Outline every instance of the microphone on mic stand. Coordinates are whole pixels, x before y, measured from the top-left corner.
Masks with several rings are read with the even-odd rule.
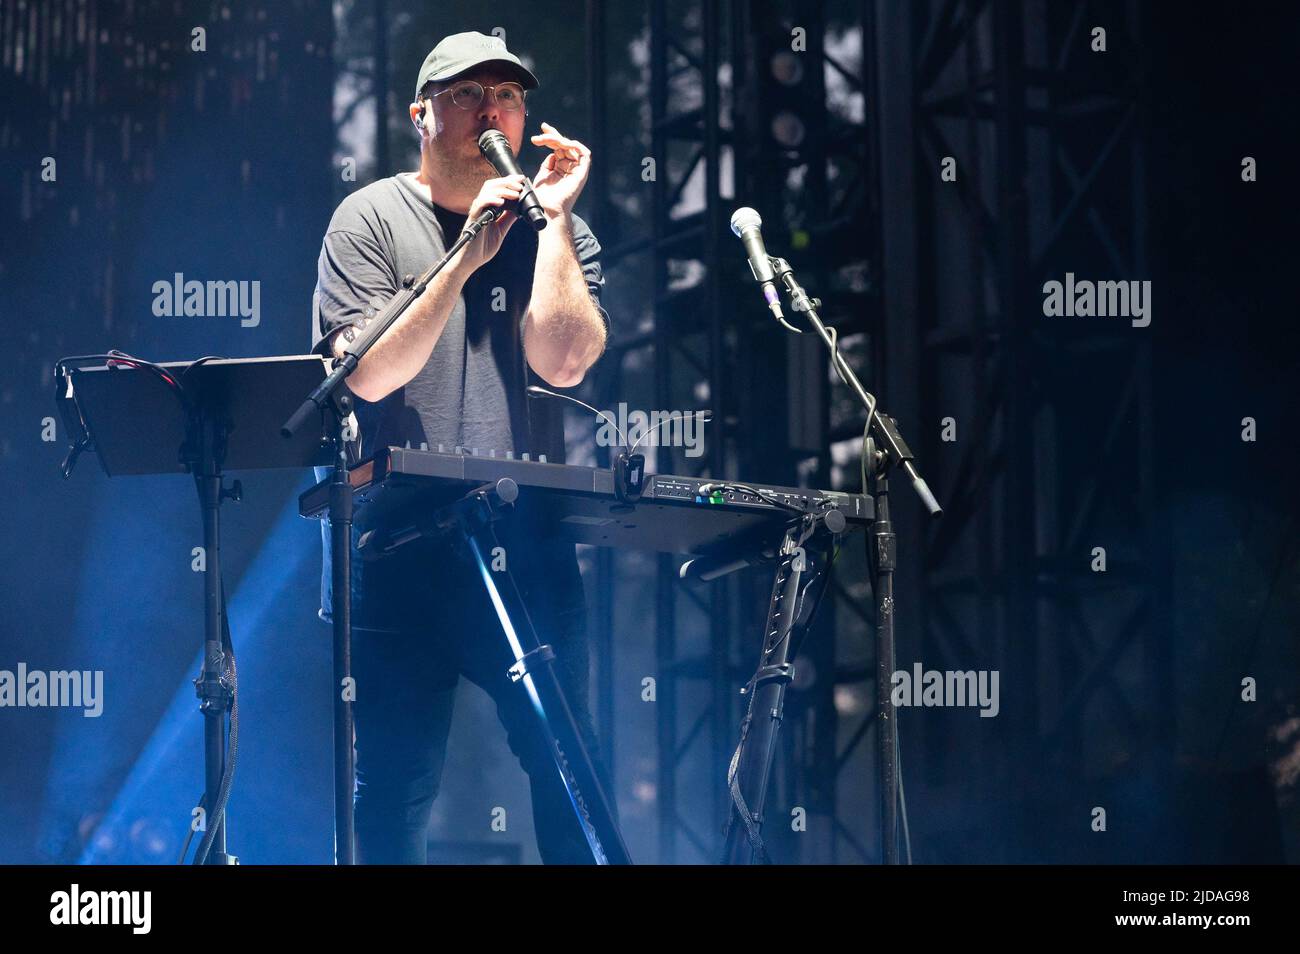
[[[505,134],[499,129],[489,128],[480,135],[478,143],[481,152],[501,176],[523,175]],[[525,175],[524,192],[516,202],[512,202],[494,212],[494,221],[513,207],[517,206],[517,214],[528,221],[537,232],[546,227],[547,218],[532,188],[531,183]]]
[[[731,230],[742,240],[747,254],[750,267],[755,279],[760,282],[764,298],[775,317],[784,324],[779,293],[775,285],[775,274],[766,252],[761,233],[762,220],[758,212],[748,207],[742,207],[734,212],[730,221]]]

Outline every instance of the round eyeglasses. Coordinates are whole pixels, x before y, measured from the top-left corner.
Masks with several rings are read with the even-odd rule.
[[[483,100],[486,90],[492,90],[495,103],[503,109],[510,111],[518,110],[524,105],[525,91],[519,83],[511,82],[485,87],[477,82],[467,80],[456,83],[449,87],[431,95],[431,99],[450,92],[453,104],[468,111],[477,108]]]

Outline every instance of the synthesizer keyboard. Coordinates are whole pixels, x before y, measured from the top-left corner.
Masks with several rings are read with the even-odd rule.
[[[697,555],[716,554],[753,541],[782,537],[785,524],[799,512],[815,514],[838,509],[850,529],[871,523],[874,501],[867,495],[676,475],[648,474],[644,479],[639,499],[630,503],[619,500],[612,469],[551,463],[456,448],[450,452],[388,447],[350,470],[359,527],[397,526],[458,499],[474,487],[508,477],[519,486],[518,510],[527,510],[541,530],[583,544]],[[300,495],[300,515],[321,520],[328,516],[328,478]]]

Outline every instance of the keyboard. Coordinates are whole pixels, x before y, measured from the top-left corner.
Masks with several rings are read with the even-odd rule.
[[[844,516],[848,530],[871,523],[874,501],[866,495],[711,478],[656,474],[645,475],[639,500],[625,503],[616,493],[614,472],[608,468],[561,464],[463,448],[427,450],[389,446],[349,470],[359,527],[388,528],[391,536],[478,486],[508,477],[520,488],[515,508],[534,522],[540,532],[590,545],[692,555],[715,555],[782,537],[786,524],[800,513],[817,514],[836,509]],[[328,515],[329,479],[301,494],[298,509],[305,518],[325,519]]]

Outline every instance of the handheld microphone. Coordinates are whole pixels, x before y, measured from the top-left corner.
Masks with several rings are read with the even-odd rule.
[[[758,212],[748,207],[742,207],[734,212],[730,221],[731,230],[742,240],[747,254],[750,267],[755,279],[760,282],[765,300],[775,317],[784,323],[779,294],[775,285],[775,275],[766,252],[761,233],[762,220]]]
[[[478,140],[480,151],[502,177],[523,174],[513,153],[506,135],[498,129],[490,128],[482,133]],[[540,231],[546,227],[547,222],[546,215],[532,189],[531,183],[525,175],[525,190],[516,202],[508,203],[501,213],[513,206],[517,206],[518,214],[529,222],[536,231]]]

